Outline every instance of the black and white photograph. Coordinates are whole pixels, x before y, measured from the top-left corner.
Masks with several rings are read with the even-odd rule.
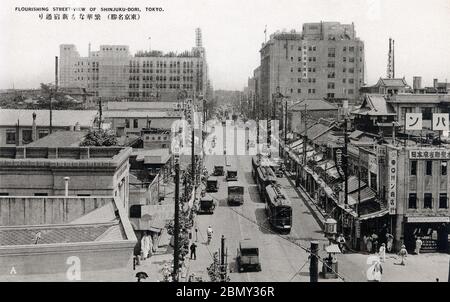
[[[0,12],[0,282],[116,282],[179,283],[172,297],[252,296],[277,298],[276,283],[450,282],[450,256],[450,136],[450,2],[446,0],[242,0],[119,0],[115,1],[97,0],[2,0]],[[200,289],[199,284],[222,283],[221,291]],[[239,282],[245,287],[226,287]]]

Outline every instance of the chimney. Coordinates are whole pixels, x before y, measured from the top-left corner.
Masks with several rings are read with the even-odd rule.
[[[418,76],[414,76],[413,79],[413,90],[415,91],[422,88],[421,85],[422,77]]]
[[[33,120],[32,125],[32,140],[33,142],[37,140],[37,135],[36,118],[36,114],[34,111],[32,115]]]
[[[433,87],[436,88],[437,88],[438,84],[437,86],[438,82],[438,79],[433,79]]]

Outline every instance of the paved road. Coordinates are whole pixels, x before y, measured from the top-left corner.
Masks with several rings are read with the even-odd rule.
[[[200,233],[199,240],[199,257],[208,257],[220,248],[220,236],[225,235],[228,252],[228,259],[231,281],[309,281],[309,269],[308,254],[298,246],[290,241],[294,241],[304,247],[309,247],[310,240],[319,240],[322,244],[326,242],[320,228],[306,207],[289,184],[288,180],[284,178],[279,178],[280,182],[293,202],[293,227],[290,234],[282,236],[271,230],[267,220],[263,204],[260,200],[259,194],[251,174],[251,156],[244,156],[228,156],[227,161],[238,168],[238,179],[245,184],[244,197],[245,201],[243,205],[238,207],[229,207],[226,202],[227,195],[226,182],[224,177],[219,178],[220,186],[218,193],[208,193],[216,200],[218,207],[213,215],[199,215],[197,221]],[[260,250],[260,259],[262,266],[262,272],[237,273],[235,260],[238,242],[246,238],[250,238],[258,242]],[[206,157],[205,165],[211,173],[215,162],[224,161],[224,156],[211,155]],[[214,231],[213,242],[209,247],[204,244],[206,237],[206,229],[210,224]],[[201,256],[201,250],[205,247],[210,251]],[[195,269],[202,269],[193,263]],[[303,265],[303,269],[299,271]]]

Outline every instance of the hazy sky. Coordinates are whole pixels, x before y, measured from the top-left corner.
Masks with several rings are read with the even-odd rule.
[[[247,80],[259,63],[259,50],[264,38],[264,26],[268,27],[268,34],[278,30],[301,29],[303,22],[335,21],[346,23],[354,22],[357,34],[365,43],[368,84],[373,84],[381,76],[385,77],[389,36],[395,38],[396,72],[397,77],[405,76],[408,83],[412,86],[412,76],[421,75],[423,85],[431,85],[433,78],[450,81],[450,2],[446,0],[251,0],[194,0],[114,1],[18,0],[3,0],[0,12],[0,88],[24,88],[38,87],[40,82],[52,82],[54,77],[54,56],[59,55],[59,44],[66,43],[75,44],[82,56],[87,54],[88,42],[92,43],[92,50],[97,50],[100,44],[128,44],[132,52],[149,48],[148,37],[151,37],[151,48],[165,51],[174,50],[180,51],[190,49],[195,45],[195,27],[202,27],[204,45],[206,49],[210,75],[215,89],[241,89],[247,85]],[[113,7],[122,6],[143,8],[150,5],[163,8],[165,12],[141,13],[140,21],[52,21],[40,20],[36,12],[14,12],[15,7],[46,6]]]

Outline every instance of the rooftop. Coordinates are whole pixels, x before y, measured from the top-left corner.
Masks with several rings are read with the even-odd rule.
[[[46,136],[31,143],[26,145],[28,147],[78,147],[88,132],[83,131],[56,131],[51,134]]]
[[[50,114],[50,110],[18,109],[0,109],[0,126],[14,126],[19,122],[20,126],[32,126],[33,120],[33,113],[36,113],[36,126],[42,126],[49,127]],[[52,110],[52,125],[55,127],[66,127],[75,126],[75,124],[79,123],[80,127],[88,128],[92,126],[96,117],[98,112],[95,110]]]
[[[300,110],[300,111],[305,109],[305,104],[307,110],[338,110],[337,106],[324,100],[320,99],[305,99],[307,100],[300,101],[292,105],[289,109],[290,110]]]
[[[361,105],[360,109],[354,110],[351,114],[362,115],[381,116],[392,115],[396,115],[395,111],[391,104],[388,103],[386,99],[383,95],[373,94],[367,94],[364,99],[363,103]]]

